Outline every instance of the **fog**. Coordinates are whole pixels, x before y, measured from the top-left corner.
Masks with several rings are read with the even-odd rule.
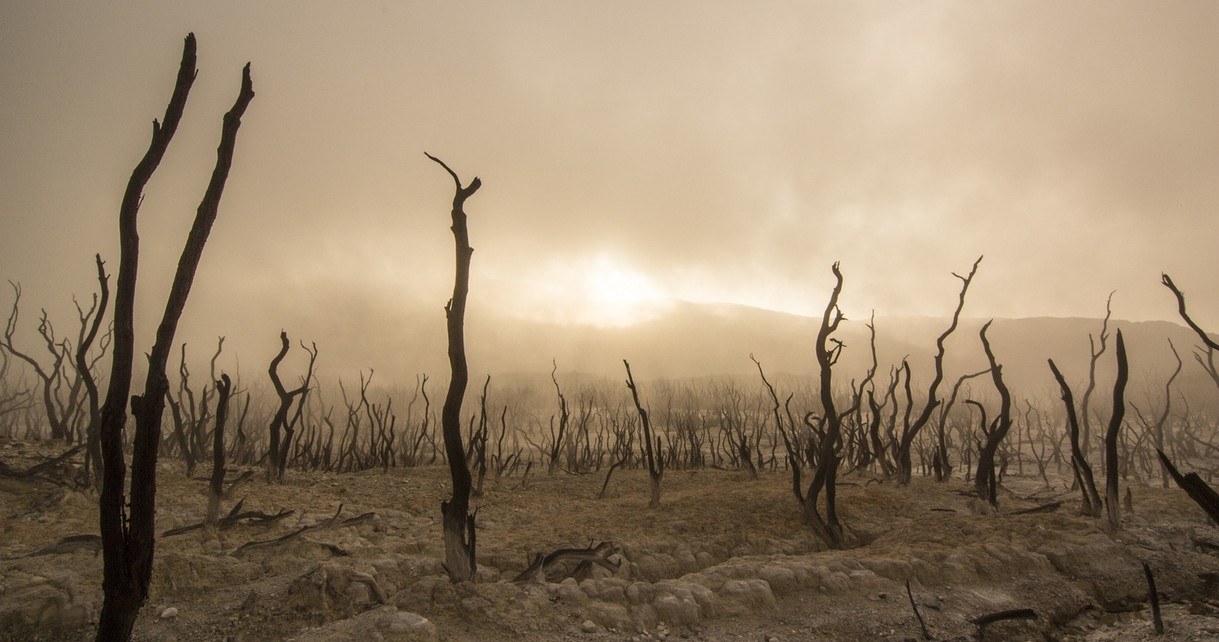
[[[148,345],[178,254],[213,163],[221,116],[236,94],[242,64],[251,60],[257,96],[245,117],[228,186],[179,334],[201,358],[225,334],[227,356],[261,372],[281,331],[320,345],[323,374],[368,367],[397,375],[443,367],[443,305],[452,287],[451,180],[422,154],[429,151],[485,186],[467,205],[474,253],[470,308],[472,369],[509,370],[506,358],[480,369],[478,341],[502,347],[510,328],[589,325],[616,330],[663,317],[679,301],[732,303],[798,314],[819,314],[830,291],[829,264],[840,259],[847,280],[841,302],[849,318],[950,315],[960,273],[985,254],[965,312],[968,317],[1098,317],[1111,290],[1115,318],[1175,321],[1175,304],[1158,279],[1165,270],[1187,291],[1195,315],[1206,327],[1219,327],[1219,278],[1212,252],[1219,235],[1219,39],[1219,7],[1211,3],[759,3],[746,9],[734,3],[206,3],[197,5],[9,2],[0,9],[0,204],[0,276],[22,284],[25,329],[44,306],[65,330],[75,318],[70,296],[93,292],[93,252],[117,269],[117,211],[123,188],[168,97],[185,33],[199,37],[199,73],[182,126],[141,208],[140,345]],[[516,371],[544,371],[554,355],[525,351]]]

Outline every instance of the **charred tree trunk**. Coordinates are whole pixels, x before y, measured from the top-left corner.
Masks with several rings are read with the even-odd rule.
[[[468,374],[464,338],[464,320],[468,291],[470,266],[473,249],[470,245],[464,202],[481,187],[481,180],[476,176],[468,186],[463,186],[458,175],[441,160],[426,153],[427,157],[443,167],[456,184],[451,213],[451,230],[455,238],[456,266],[453,296],[445,307],[447,323],[448,348],[451,376],[441,416],[444,446],[450,470],[453,487],[452,497],[441,505],[445,549],[446,569],[452,582],[473,581],[476,573],[475,518],[469,512],[469,500],[472,489],[472,478],[466,461],[461,432],[461,408],[468,381]]]
[[[980,338],[989,364],[993,382],[1000,396],[1000,407],[999,414],[986,432],[986,441],[980,450],[976,474],[974,480],[976,495],[993,507],[997,506],[997,483],[994,458],[1000,444],[1006,436],[1011,426],[1011,395],[1002,377],[1002,366],[997,363],[986,334],[991,322],[988,321],[981,329]]]
[[[289,391],[283,384],[278,372],[278,367],[288,352],[290,344],[286,332],[281,331],[281,348],[270,364],[268,372],[279,401],[279,405],[269,427],[270,439],[267,458],[267,481],[282,481],[293,436],[295,422],[289,422],[288,418],[294,400],[299,397],[297,403],[298,415],[305,401],[305,396],[309,389],[317,356],[317,348],[315,343],[312,350],[302,344],[302,346],[310,356],[307,372],[300,387]]]
[[[655,435],[652,429],[649,414],[641,403],[629,364],[624,358],[623,362],[627,373],[627,386],[630,391],[641,422],[643,433],[643,446],[645,458],[649,473],[651,494],[648,508],[658,508],[660,504],[661,483],[665,469],[665,465],[661,450],[661,442],[660,437]]]
[[[1072,454],[1072,464],[1076,480],[1081,489],[1082,497],[1082,508],[1084,513],[1094,517],[1099,517],[1101,509],[1101,501],[1096,486],[1092,469],[1081,446],[1079,421],[1076,413],[1072,391],[1054,362],[1051,358],[1048,363],[1060,388],[1066,409],[1069,436]]]
[[[129,640],[138,611],[146,599],[151,576],[155,539],[156,464],[161,421],[168,384],[165,369],[174,335],[219,204],[232,159],[240,119],[254,95],[248,65],[244,68],[240,93],[232,109],[225,115],[216,165],[181,256],[152,351],[144,394],[130,399],[136,426],[133,442],[130,512],[126,511],[124,491],[126,472],[122,446],[134,351],[134,307],[138,251],[137,213],[145,185],[159,164],[178,125],[195,74],[196,42],[191,33],[186,39],[176,84],[162,124],[154,122],[152,143],[131,176],[120,210],[120,265],[116,295],[113,366],[100,426],[104,471],[99,505],[104,564],[104,599],[97,635],[99,641]]]
[[[91,372],[88,353],[97,336],[109,302],[109,278],[106,274],[100,254],[96,254],[95,259],[98,275],[100,294],[97,310],[87,333],[78,346],[75,357],[76,365],[85,386],[89,407],[89,423],[86,430],[86,450],[85,469],[86,479],[91,481],[96,485],[100,485],[102,465],[98,433],[100,418],[100,397],[98,388]]]
[[[841,549],[847,547],[843,529],[836,512],[836,478],[839,465],[838,443],[841,437],[841,419],[834,404],[832,384],[832,368],[840,356],[843,344],[831,337],[844,317],[837,303],[843,284],[843,277],[837,262],[831,266],[836,280],[816,338],[815,351],[820,373],[820,397],[824,414],[824,428],[820,434],[817,446],[817,466],[805,496],[805,514],[811,528],[816,536],[832,549]],[[823,516],[818,506],[819,497],[823,491],[825,496],[825,508]]]
[[[1090,351],[1089,372],[1088,383],[1081,398],[1080,413],[1080,418],[1082,429],[1081,448],[1085,454],[1089,451],[1091,440],[1091,424],[1090,401],[1095,388],[1096,365],[1107,349],[1107,344],[1109,336],[1109,324],[1111,316],[1111,304],[1114,293],[1110,292],[1106,302],[1106,313],[1103,320],[1100,334],[1095,338],[1089,334]],[[1099,340],[1099,348],[1095,347]],[[1100,510],[1099,505],[1096,510]]]
[[[222,374],[220,379],[215,382],[218,395],[215,419],[215,428],[213,432],[213,465],[209,484],[208,503],[206,521],[207,525],[213,525],[218,515],[219,503],[223,493],[223,483],[226,471],[225,464],[224,432],[228,413],[228,404],[231,391],[231,380],[227,374]]]
[[[1106,496],[1105,501],[1108,526],[1113,529],[1117,529],[1120,523],[1118,447],[1118,436],[1124,418],[1125,410],[1124,394],[1128,376],[1127,356],[1121,331],[1116,332],[1117,373],[1113,397],[1113,409],[1105,439],[1106,463]]]

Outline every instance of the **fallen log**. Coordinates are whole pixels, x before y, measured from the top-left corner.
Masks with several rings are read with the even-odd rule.
[[[31,552],[9,558],[16,559],[49,555],[70,553],[79,550],[90,550],[96,553],[101,550],[101,535],[83,534],[65,537],[54,543],[46,545]]]
[[[1182,475],[1169,459],[1161,450],[1157,449],[1156,451],[1163,466],[1179,487],[1186,492],[1189,496],[1210,518],[1214,523],[1219,524],[1219,495],[1195,473],[1190,473]]]
[[[604,542],[585,548],[560,548],[545,556],[537,552],[526,569],[516,576],[513,581],[520,582],[533,581],[541,574],[542,578],[546,579],[546,572],[559,563],[569,561],[580,561],[579,565],[563,577],[573,576],[594,564],[603,567],[612,573],[617,571],[620,563],[612,562],[607,557],[617,552],[617,548],[610,542]]]
[[[997,622],[1016,619],[1021,620],[1029,620],[1036,619],[1038,616],[1034,610],[1026,608],[999,611],[984,615],[971,619],[970,622],[978,626],[977,639],[981,641],[984,637],[986,626]]]

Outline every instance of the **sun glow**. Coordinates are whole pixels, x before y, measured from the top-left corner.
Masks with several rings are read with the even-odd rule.
[[[605,254],[571,258],[554,258],[544,263],[532,265],[515,274],[501,272],[495,285],[483,293],[492,306],[516,316],[540,321],[603,326],[626,326],[648,320],[664,310],[672,294],[655,280],[617,257]]]
[[[645,275],[611,258],[602,256],[596,258],[586,265],[582,266],[579,272],[578,297],[582,303],[584,321],[604,325],[628,325],[646,319],[655,304],[664,297],[664,292],[657,284]]]

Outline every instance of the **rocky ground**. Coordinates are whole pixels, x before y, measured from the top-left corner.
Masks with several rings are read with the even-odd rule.
[[[257,475],[222,506],[222,514],[243,498],[242,510],[292,514],[268,524],[242,523],[158,538],[151,596],[136,625],[135,640],[634,640],[924,640],[907,593],[907,581],[931,640],[977,640],[980,628],[970,620],[1005,609],[1033,609],[1035,618],[990,624],[983,637],[996,640],[1219,640],[1219,556],[1219,532],[1180,490],[1132,486],[1132,505],[1119,532],[1109,535],[1096,520],[1075,515],[1076,496],[1060,485],[1046,489],[1040,480],[1008,477],[997,513],[985,512],[962,481],[940,485],[921,478],[905,489],[857,475],[843,479],[839,499],[842,518],[863,545],[846,551],[824,551],[802,522],[784,472],[749,480],[743,473],[717,470],[667,472],[660,509],[648,510],[648,479],[643,471],[615,471],[605,498],[597,499],[603,475],[535,474],[489,481],[477,502],[479,582],[453,586],[442,569],[439,502],[448,495],[447,468],[434,467],[347,475],[289,473],[283,484],[267,484]],[[0,640],[89,640],[101,602],[101,557],[91,540],[55,547],[64,537],[97,533],[96,496],[35,480],[2,478],[0,493]],[[612,541],[615,572],[597,566],[575,578],[513,582],[534,553]],[[200,522],[206,509],[205,482],[186,478],[179,462],[161,463],[157,521],[163,530]],[[47,443],[0,442],[0,459],[16,468],[54,451]],[[1153,569],[1163,605],[1165,636],[1153,636],[1143,561]],[[1065,503],[1053,512],[1014,514],[1058,500]],[[311,527],[281,542],[250,546],[294,533]]]

